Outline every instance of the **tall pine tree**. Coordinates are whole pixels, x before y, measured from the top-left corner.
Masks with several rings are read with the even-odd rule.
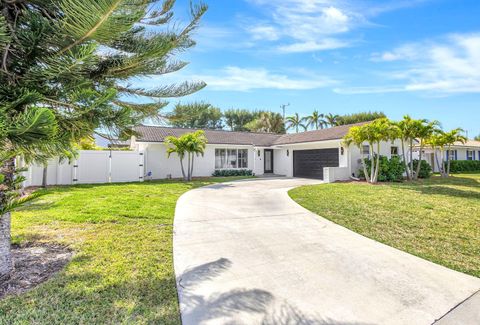
[[[167,103],[162,99],[172,97],[180,97],[197,91],[206,85],[202,82],[187,82],[171,85],[162,84],[159,76],[181,70],[187,63],[174,59],[177,54],[194,46],[192,36],[207,8],[202,4],[191,4],[190,9],[191,19],[181,28],[177,22],[173,24],[175,0],[11,0],[0,2],[0,113],[4,128],[0,132],[0,151],[3,158],[0,173],[0,210],[3,214],[0,219],[0,259],[9,260],[9,209],[14,189],[14,157],[22,156],[27,159],[42,159],[54,155],[65,155],[74,150],[74,144],[94,132],[108,133],[115,137],[126,138],[133,133],[133,127],[146,118],[155,118]],[[148,76],[158,76],[151,79],[152,88],[135,87],[134,79]],[[47,122],[48,132],[33,132],[29,125],[38,127],[35,116]],[[0,279],[7,277],[11,269],[11,264],[0,270]],[[14,122],[18,132],[7,131]]]

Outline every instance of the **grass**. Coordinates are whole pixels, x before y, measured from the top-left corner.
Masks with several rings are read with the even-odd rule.
[[[33,242],[54,242],[70,246],[77,253],[64,270],[45,283],[22,295],[8,297],[0,302],[0,324],[180,324],[172,257],[172,239],[174,208],[180,195],[193,188],[237,178],[230,177],[195,180],[187,183],[171,181],[101,185],[84,185],[69,187],[57,187],[45,190],[42,196],[12,215],[12,239],[14,243]]]
[[[289,192],[290,196],[301,205],[319,215],[365,236],[442,265],[480,278],[480,174],[462,174],[446,179],[435,176],[428,180],[411,183],[404,183],[373,185],[362,183],[341,183],[306,186],[294,189]]]

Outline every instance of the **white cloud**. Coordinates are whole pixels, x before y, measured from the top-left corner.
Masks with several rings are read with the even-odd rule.
[[[291,77],[285,74],[271,72],[263,68],[244,68],[229,66],[214,74],[195,75],[191,78],[203,80],[208,84],[207,89],[213,90],[230,91],[247,91],[255,89],[272,89],[295,90],[304,90],[322,88],[334,84],[335,81],[326,77],[313,75],[302,72],[298,73],[296,77]]]
[[[419,91],[443,94],[460,93],[480,93],[480,33],[476,34],[456,34],[447,36],[435,41],[429,41],[407,44],[385,53],[373,55],[374,61],[397,61],[397,64],[402,66],[403,70],[392,71],[388,74],[389,78],[403,84],[394,86],[367,87],[336,89],[337,92],[354,94],[363,93],[374,93],[398,91]]]
[[[367,19],[382,13],[412,5],[427,0],[398,0],[387,2],[379,5],[377,1],[337,0],[246,0],[265,10],[268,21],[263,19],[259,26],[255,23],[252,28],[246,28],[254,40],[277,41],[276,48],[282,52],[311,52],[341,48],[351,45],[354,41],[345,37],[347,33],[361,26],[371,25]]]
[[[276,28],[272,27],[273,26],[263,25],[260,24],[246,29],[248,30],[248,31],[252,36],[254,40],[263,40],[274,41],[279,39],[280,37],[279,33]]]

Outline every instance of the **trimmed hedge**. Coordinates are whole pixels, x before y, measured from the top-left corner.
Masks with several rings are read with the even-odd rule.
[[[472,172],[480,172],[480,161],[476,160],[477,161],[471,160],[453,160],[449,163],[451,163],[450,167],[450,171],[451,173]]]
[[[253,176],[253,171],[248,169],[221,169],[219,170],[215,170],[212,176],[217,177],[221,177],[240,176]]]
[[[422,159],[419,173],[418,178],[425,179],[430,178],[432,174],[432,168],[424,159],[423,161]],[[413,163],[414,167],[414,171],[418,170],[417,169],[418,164],[418,160],[414,160]]]
[[[395,156],[390,159],[384,156],[380,156],[380,167],[378,177],[378,182],[398,182],[403,181],[404,178],[403,175],[405,171],[405,167],[402,161],[399,157]],[[365,162],[366,166],[369,173],[371,172],[371,160],[366,157]],[[359,174],[361,178],[366,178],[363,172],[363,168],[360,168]]]

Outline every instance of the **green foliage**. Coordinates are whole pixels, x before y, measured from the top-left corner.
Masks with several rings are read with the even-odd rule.
[[[172,24],[174,0],[161,1],[157,0],[63,0],[56,3],[49,1],[30,1],[27,6],[23,1],[0,2],[0,50],[3,61],[0,71],[0,103],[7,111],[10,118],[14,119],[22,114],[29,114],[33,106],[49,110],[54,114],[48,122],[56,125],[58,136],[50,141],[51,145],[48,151],[44,145],[38,145],[35,151],[58,155],[69,150],[81,139],[92,134],[94,130],[100,128],[106,131],[115,138],[126,138],[135,133],[132,128],[147,118],[159,118],[159,112],[166,104],[161,98],[187,95],[204,87],[205,83],[183,83],[176,85],[160,85],[153,83],[151,89],[143,89],[132,86],[128,81],[132,78],[170,73],[181,69],[187,63],[175,61],[175,54],[190,48],[195,44],[191,37],[207,7],[201,4],[191,6],[191,19],[183,28],[176,23]],[[142,96],[149,101],[139,105],[131,96]]]
[[[431,177],[432,175],[432,168],[429,163],[428,164],[425,160],[421,160],[421,162],[418,174],[418,178],[423,179],[427,179]],[[416,158],[413,162],[413,166],[414,170],[417,170],[418,165],[418,161]]]
[[[311,115],[305,117],[302,119],[307,122],[306,126],[307,128],[311,127],[316,130],[321,129],[328,126],[327,122],[324,118],[324,114],[320,114],[317,110],[314,110]]]
[[[212,175],[212,176],[217,177],[223,177],[242,176],[253,176],[253,171],[248,169],[216,169]]]
[[[165,143],[168,147],[167,152],[168,157],[170,157],[172,153],[176,153],[180,161],[181,169],[184,180],[191,181],[193,175],[194,157],[202,154],[203,157],[206,146],[207,142],[208,142],[204,131],[198,130],[199,131],[184,134],[179,137],[169,136],[165,138]],[[183,161],[186,154],[187,158],[187,172],[185,172]]]
[[[379,160],[379,164],[378,181],[383,182],[398,182],[403,181],[403,175],[405,171],[405,167],[403,163],[399,157],[395,156],[389,159],[384,156],[380,156]],[[371,176],[371,168],[372,164],[371,159],[367,158],[364,160],[367,167],[368,172]],[[365,177],[363,170],[360,170],[359,173],[360,177]]]
[[[478,135],[474,137],[475,142],[476,141],[480,141],[480,135]]]
[[[305,123],[305,119],[300,117],[298,113],[296,113],[292,116],[290,116],[286,117],[285,121],[287,126],[286,130],[293,129],[294,129],[296,133],[298,133],[300,128],[304,131],[306,131],[307,127]]]
[[[283,134],[286,132],[285,125],[282,115],[278,113],[266,111],[260,111],[255,114],[257,115],[255,119],[248,123],[244,127],[248,130],[254,132],[259,132],[272,133]]]
[[[193,128],[216,129],[222,129],[222,114],[219,108],[214,107],[210,104],[203,102],[193,102],[195,103],[184,104],[178,103],[174,106],[173,111],[166,116],[172,126],[184,128]]]
[[[336,125],[345,125],[371,121],[381,118],[386,118],[386,115],[382,112],[378,112],[374,111],[374,112],[369,111],[367,112],[363,112],[355,113],[351,114],[341,115],[336,118]]]
[[[225,123],[227,127],[229,127],[231,131],[247,131],[248,129],[246,125],[259,117],[258,112],[251,111],[244,109],[229,109],[224,112]]]
[[[451,164],[450,169],[452,173],[473,172],[480,172],[480,161],[476,160],[477,161],[471,160],[453,160],[449,163]]]

